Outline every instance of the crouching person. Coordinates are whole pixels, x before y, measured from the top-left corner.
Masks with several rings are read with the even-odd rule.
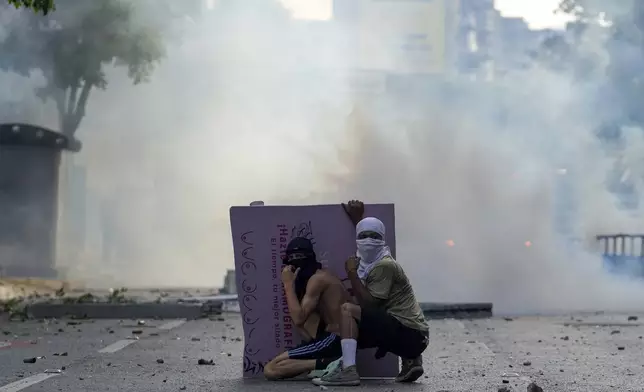
[[[360,379],[356,366],[356,348],[378,348],[377,358],[389,353],[400,356],[402,361],[401,371],[395,380],[399,382],[415,382],[423,373],[422,354],[428,345],[428,326],[410,283],[402,267],[393,259],[385,242],[385,228],[383,223],[375,218],[362,218],[364,207],[361,202],[353,201],[344,207],[356,226],[357,257],[350,257],[345,265],[358,305],[348,302],[342,305],[341,339],[342,355],[341,365],[329,371],[322,376],[313,380],[316,385],[337,386],[354,386],[360,384]]]
[[[322,268],[315,255],[312,244],[308,239],[297,237],[288,244],[283,262],[282,280],[291,318],[306,342],[297,347],[282,353],[265,365],[264,372],[265,377],[270,380],[283,380],[297,377],[308,373],[310,378],[321,376],[328,365],[342,356],[340,325],[342,317],[341,306],[350,299],[349,293],[337,276]]]

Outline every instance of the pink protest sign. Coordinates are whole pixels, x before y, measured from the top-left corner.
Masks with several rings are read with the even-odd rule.
[[[344,268],[344,263],[348,256],[355,254],[355,229],[347,217],[340,204],[334,205],[300,206],[266,206],[232,207],[230,213],[235,259],[236,278],[245,339],[243,368],[244,377],[262,377],[264,365],[278,354],[298,345],[301,341],[290,318],[281,280],[281,256],[291,238],[298,236],[307,237],[314,243],[316,254],[325,267],[333,271],[350,287]],[[358,369],[362,377],[375,377],[384,378],[395,377],[399,371],[398,357],[390,354],[379,360],[374,359],[374,350],[361,350],[358,354]],[[387,242],[395,257],[395,220],[393,204],[366,205],[366,216],[375,216],[384,222],[387,232]]]

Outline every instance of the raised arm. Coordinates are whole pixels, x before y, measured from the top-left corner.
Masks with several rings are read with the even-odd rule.
[[[285,287],[286,296],[291,318],[296,326],[302,327],[310,316],[316,309],[321,295],[327,284],[325,280],[318,276],[312,276],[307,285],[305,294],[300,304],[298,300],[295,290],[293,286]]]

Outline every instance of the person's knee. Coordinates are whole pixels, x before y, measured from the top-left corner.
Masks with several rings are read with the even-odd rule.
[[[342,304],[341,309],[343,316],[348,317],[349,317],[360,320],[361,316],[361,310],[360,306],[357,305],[352,303],[347,302],[347,303]]]

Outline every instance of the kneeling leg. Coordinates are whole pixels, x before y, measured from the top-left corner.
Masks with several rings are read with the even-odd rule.
[[[312,359],[290,359],[288,352],[283,352],[264,366],[264,374],[267,379],[275,381],[285,379],[293,378],[305,373],[307,373],[315,369],[316,360]]]

